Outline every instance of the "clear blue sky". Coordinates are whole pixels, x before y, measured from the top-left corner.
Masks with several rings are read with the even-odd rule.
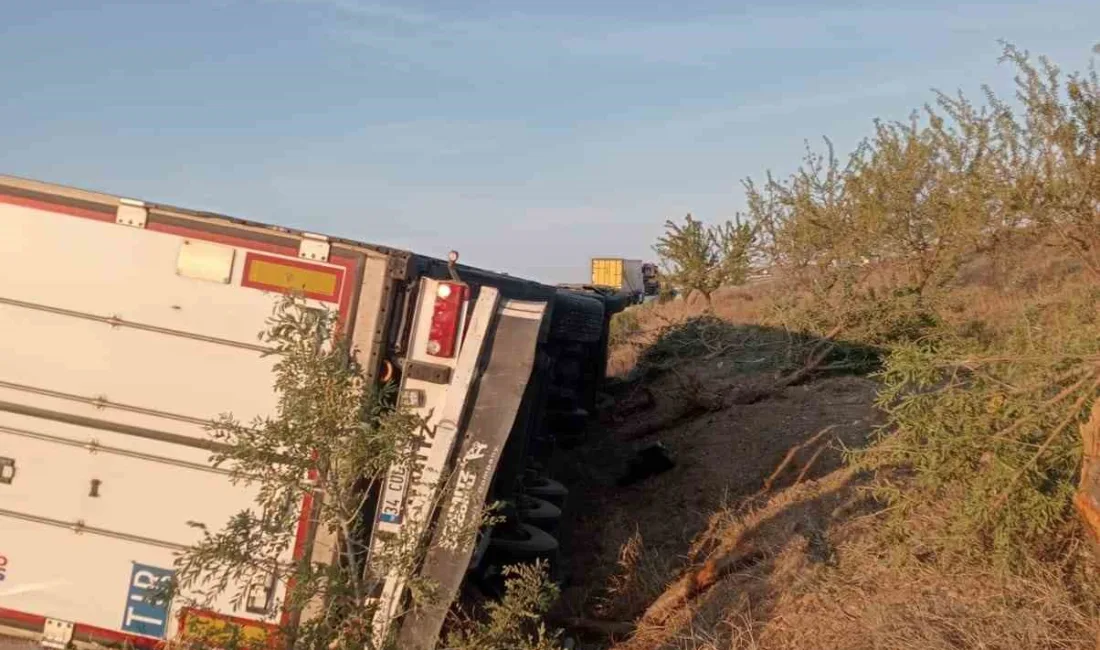
[[[707,221],[728,218],[743,205],[742,177],[793,171],[807,141],[830,135],[843,153],[869,131],[873,117],[902,118],[931,97],[930,87],[976,93],[982,81],[1007,90],[1011,71],[997,64],[1000,37],[1073,69],[1084,68],[1100,35],[1100,2],[1067,0],[1009,3],[894,2],[870,3],[611,0],[376,2],[365,0],[226,0],[99,2],[92,0],[0,0],[0,171],[444,255],[452,247],[470,263],[549,281],[580,281],[592,255],[647,257],[664,220],[690,211]]]

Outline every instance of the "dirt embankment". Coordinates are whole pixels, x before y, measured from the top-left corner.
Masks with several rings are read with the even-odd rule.
[[[749,326],[731,325],[722,342],[716,339],[666,363],[661,370],[620,386],[599,430],[561,461],[574,490],[568,553],[572,578],[554,618],[580,632],[584,647],[623,650],[692,649],[803,649],[1092,648],[1096,638],[1095,624],[1056,577],[1005,577],[979,568],[944,570],[932,558],[914,557],[886,544],[885,517],[865,488],[871,479],[845,467],[844,452],[868,444],[882,418],[875,406],[877,384],[859,374],[816,373],[786,387],[776,380],[791,373],[790,336]],[[676,465],[626,487],[619,484],[635,451],[659,440]],[[634,333],[642,338],[690,315],[693,309],[683,305],[644,316]],[[633,346],[616,353],[626,368],[644,353]],[[744,320],[727,313],[726,321]]]

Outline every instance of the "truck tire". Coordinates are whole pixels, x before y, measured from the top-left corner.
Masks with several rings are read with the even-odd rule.
[[[530,476],[525,480],[523,489],[526,494],[548,501],[561,508],[570,492],[564,484],[549,478],[538,476]]]
[[[605,316],[604,303],[601,298],[570,291],[558,290],[554,303],[549,333],[551,338],[560,341],[570,341],[586,343],[598,342],[602,338]]]
[[[559,548],[559,543],[552,535],[530,524],[521,523],[515,526],[509,526],[509,531],[502,531],[501,535],[494,534],[489,543],[489,552],[495,557],[505,556],[510,561],[525,561],[554,558]]]
[[[521,495],[517,500],[517,508],[521,520],[552,534],[555,532],[562,515],[562,510],[557,506],[546,500],[528,495]]]
[[[586,409],[580,408],[577,408],[565,411],[554,410],[546,412],[546,422],[552,428],[559,431],[567,432],[571,434],[576,433],[583,432],[587,426],[590,419],[590,414]]]

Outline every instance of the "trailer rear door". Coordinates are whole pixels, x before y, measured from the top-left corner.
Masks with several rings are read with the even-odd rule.
[[[340,309],[350,323],[351,296],[359,275],[357,259],[303,260],[293,238],[264,238],[220,224],[152,218],[141,204],[76,201],[0,185],[0,405],[0,624],[40,630],[48,619],[74,624],[76,639],[149,644],[174,636],[182,613],[177,606],[166,609],[146,596],[172,571],[173,555],[200,538],[191,521],[219,529],[231,515],[253,505],[253,490],[230,482],[226,473],[209,466],[211,438],[203,427],[222,412],[244,421],[273,413],[272,359],[257,339],[280,291],[300,287],[316,304]],[[282,594],[277,587],[237,611],[224,597],[213,604],[215,614],[272,624]],[[303,551],[306,529],[304,523],[289,554]]]

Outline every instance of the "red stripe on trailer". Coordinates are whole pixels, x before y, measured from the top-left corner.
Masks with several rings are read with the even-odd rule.
[[[45,617],[39,616],[5,608],[0,608],[0,620],[4,620],[19,623],[31,625],[44,625]]]
[[[261,241],[257,241],[241,236],[207,232],[190,227],[149,221],[144,229],[151,231],[204,240],[227,245],[259,251],[297,257],[298,251],[296,247]],[[334,259],[333,264],[339,264]]]
[[[60,203],[55,203],[24,197],[0,193],[0,203],[3,203],[47,211],[66,214],[77,217],[106,222],[115,222],[116,218],[114,213],[107,213]]]
[[[80,623],[75,623],[74,628],[74,635],[96,642],[117,643],[127,644],[146,649],[156,649],[161,647],[165,644],[164,640],[156,639],[134,635]],[[0,607],[0,621],[5,621],[42,628],[48,619],[44,616],[36,615]]]

